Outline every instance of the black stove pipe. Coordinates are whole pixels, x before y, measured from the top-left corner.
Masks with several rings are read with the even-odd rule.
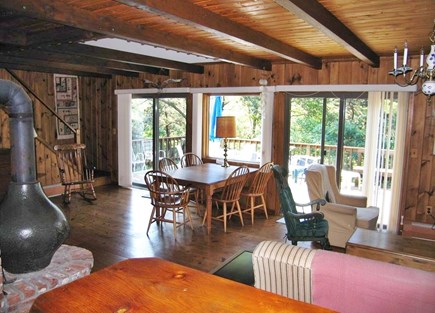
[[[31,100],[21,87],[10,81],[0,79],[0,103],[9,115],[11,150],[11,181],[7,192],[3,200],[0,204],[0,247],[2,266],[10,273],[25,273],[40,270],[48,266],[54,253],[66,239],[70,230],[69,225],[62,211],[48,199],[36,177],[33,113]]]

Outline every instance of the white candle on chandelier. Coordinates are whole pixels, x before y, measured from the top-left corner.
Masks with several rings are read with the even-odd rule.
[[[403,64],[404,68],[405,67],[407,63],[408,53],[408,46],[407,41],[405,41],[404,46]]]
[[[425,49],[421,48],[420,53],[420,67],[424,66],[423,65],[424,59],[424,50]]]
[[[398,69],[397,68],[398,56],[398,51],[397,47],[395,47],[394,52],[394,70]]]

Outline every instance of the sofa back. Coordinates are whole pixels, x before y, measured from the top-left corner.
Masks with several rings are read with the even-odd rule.
[[[255,249],[253,255],[253,262],[255,282],[255,287],[291,298],[329,308],[343,313],[348,312],[356,313],[383,312],[434,312],[435,304],[435,273],[415,269],[397,265],[358,257],[330,251],[308,249],[273,241],[263,241]]]

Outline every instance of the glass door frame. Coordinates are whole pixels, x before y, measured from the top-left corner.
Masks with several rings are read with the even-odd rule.
[[[284,154],[284,159],[289,161],[290,153],[289,155],[290,133],[291,109],[291,102],[292,98],[323,98],[322,107],[322,120],[320,144],[320,163],[324,165],[324,160],[326,152],[325,147],[326,122],[327,106],[327,98],[334,98],[339,99],[339,109],[337,137],[336,160],[334,165],[336,169],[336,177],[337,185],[340,186],[341,181],[341,172],[343,165],[344,140],[346,104],[346,99],[353,99],[368,98],[368,92],[318,92],[320,93],[310,94],[287,93],[285,101],[285,112],[288,112],[285,117],[285,129],[288,129],[284,137],[286,142]],[[288,167],[288,162],[286,162],[286,166]]]
[[[152,100],[152,115],[153,113],[152,121],[153,125],[152,126],[153,135],[152,136],[152,169],[158,170],[158,166],[159,154],[160,147],[159,146],[159,129],[160,125],[159,122],[160,116],[159,103],[159,99],[176,98],[184,98],[186,102],[186,125],[185,134],[186,152],[191,146],[191,138],[190,134],[192,133],[190,119],[192,115],[192,95],[188,93],[145,93],[138,93],[132,95],[132,100],[140,98],[144,99],[148,99]],[[136,182],[132,182],[132,186],[143,187],[146,185]]]

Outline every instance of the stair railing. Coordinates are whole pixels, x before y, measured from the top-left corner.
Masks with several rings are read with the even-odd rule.
[[[28,92],[35,98],[48,110],[62,123],[74,134],[74,141],[79,144],[80,142],[80,131],[79,129],[75,129],[67,122],[54,110],[50,107],[40,98],[33,91],[27,84],[12,71],[8,69],[5,69],[13,78],[21,84],[23,88],[25,88],[27,92]]]

